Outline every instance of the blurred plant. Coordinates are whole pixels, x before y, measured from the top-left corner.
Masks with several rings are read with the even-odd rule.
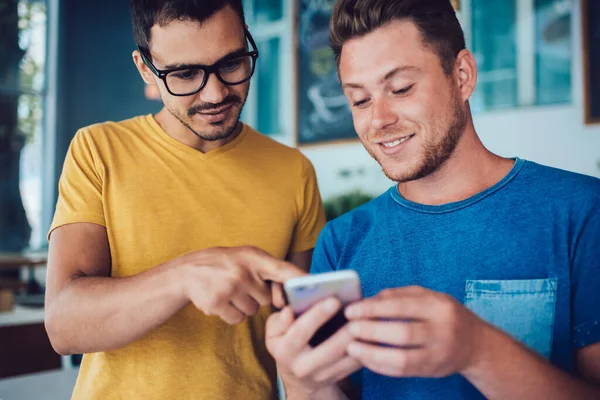
[[[25,39],[30,39],[32,26],[36,22],[35,17],[40,15],[40,11],[45,14],[45,2],[37,2],[13,0],[1,0],[0,5],[0,251],[21,251],[29,244],[31,228],[27,219],[20,191],[20,161],[21,151],[27,142],[32,139],[41,119],[42,105],[42,96],[34,90],[43,74],[43,66],[27,53],[26,46],[30,45]]]
[[[327,221],[329,221],[336,218],[373,199],[373,196],[357,190],[333,197],[324,201],[325,214]]]

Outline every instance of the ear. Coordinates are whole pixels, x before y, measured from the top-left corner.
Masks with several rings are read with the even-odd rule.
[[[141,56],[138,50],[134,50],[132,54],[133,61],[137,69],[145,83],[149,85],[157,85],[155,78],[155,76],[146,65],[143,61]]]
[[[476,61],[472,53],[468,50],[464,48],[457,56],[455,68],[456,80],[461,97],[464,102],[468,101],[474,91],[477,79],[477,68]]]

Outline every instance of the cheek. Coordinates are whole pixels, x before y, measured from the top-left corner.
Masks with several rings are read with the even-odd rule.
[[[194,98],[183,97],[173,96],[167,93],[163,95],[163,100],[170,108],[187,117],[187,112],[194,104]]]
[[[354,109],[353,108],[352,113],[353,124],[356,132],[361,139],[367,137],[369,133],[370,129],[370,125],[369,116],[367,112],[362,110]]]
[[[229,91],[229,93],[238,97],[244,101],[245,101],[248,94],[250,83],[250,81],[248,81],[244,83],[239,85],[231,86],[228,87]]]

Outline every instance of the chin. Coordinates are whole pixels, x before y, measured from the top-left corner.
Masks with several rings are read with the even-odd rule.
[[[237,125],[237,121],[233,123],[227,123],[223,122],[218,124],[214,124],[204,125],[203,127],[199,127],[197,132],[201,133],[203,139],[212,141],[225,139],[232,135],[235,131]]]
[[[391,159],[388,163],[380,164],[385,175],[391,180],[395,182],[401,183],[414,180],[418,178],[421,170],[421,164],[417,163],[401,162],[395,162]]]

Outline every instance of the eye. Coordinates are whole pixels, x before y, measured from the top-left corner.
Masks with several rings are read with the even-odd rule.
[[[363,108],[368,102],[370,100],[368,97],[367,99],[361,100],[354,102],[353,103],[353,107],[359,108]]]
[[[199,72],[199,70],[195,69],[190,69],[186,70],[179,71],[172,73],[172,77],[182,80],[190,80],[194,79],[198,76]]]
[[[413,88],[414,84],[399,90],[393,91],[393,94],[400,95],[402,95],[407,93]]]
[[[223,72],[232,72],[236,70],[240,67],[242,63],[242,59],[240,58],[241,59],[236,59],[227,61],[220,66],[220,70]]]

